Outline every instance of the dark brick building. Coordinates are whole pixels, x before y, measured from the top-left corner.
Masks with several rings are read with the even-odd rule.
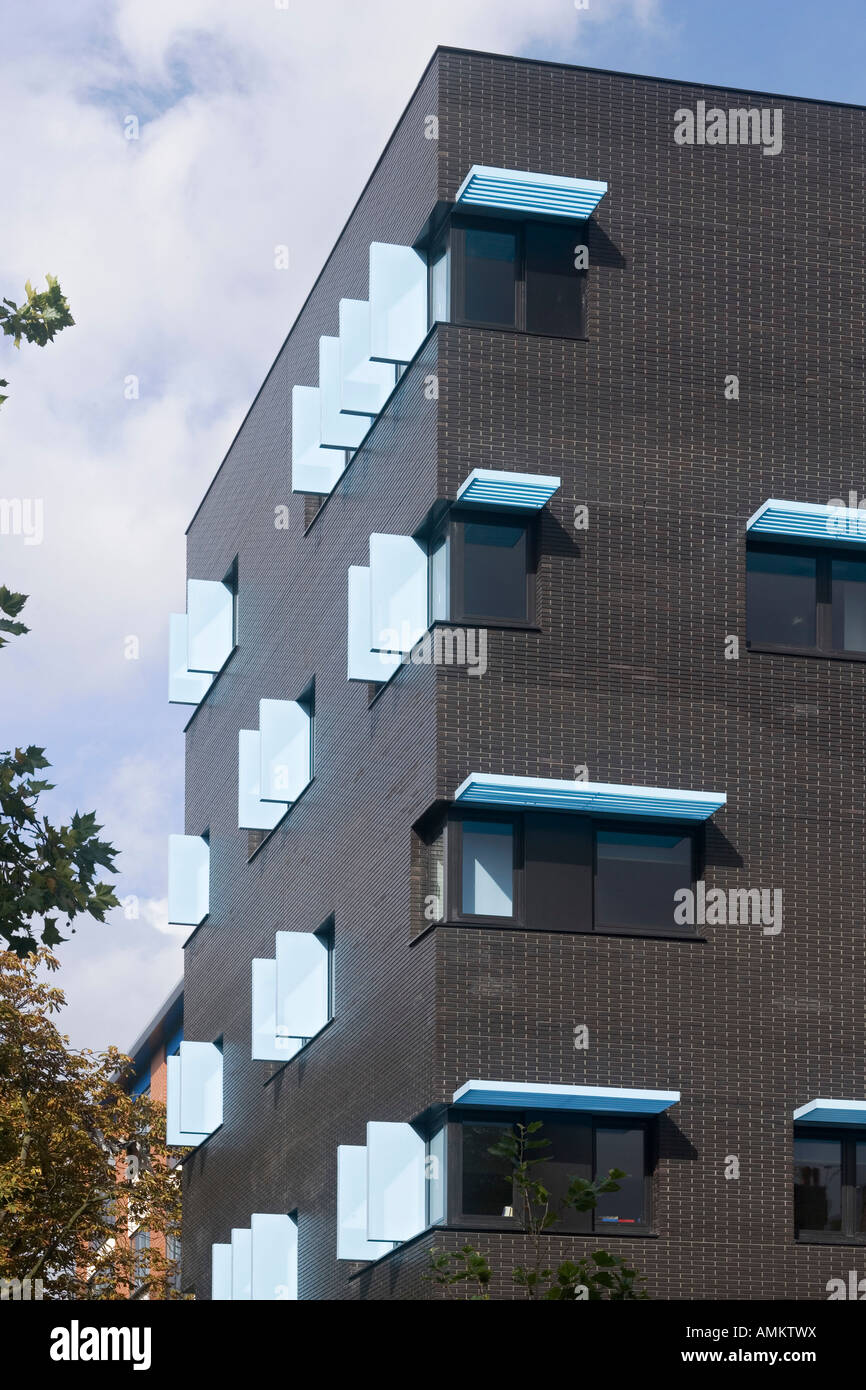
[[[255,1213],[292,1218],[300,1299],[412,1299],[444,1296],[425,1280],[430,1247],[455,1248],[469,1237],[497,1267],[496,1297],[514,1297],[510,1271],[528,1252],[481,1126],[538,1115],[553,1142],[552,1180],[626,1166],[622,1196],[547,1235],[551,1262],[604,1246],[635,1261],[655,1298],[819,1299],[859,1261],[866,1225],[866,885],[863,873],[864,540],[853,518],[827,506],[866,486],[863,464],[865,128],[863,109],[444,49],[436,51],[188,531],[189,616],[176,621],[175,675],[197,706],[186,730],[186,873],[209,876],[209,900],[187,909],[184,1036],[207,1046],[187,1066],[220,1090],[221,1106],[187,1128],[198,1147],[185,1158],[184,1287],[211,1296],[212,1246],[221,1245],[237,1297],[249,1297],[244,1237]],[[374,646],[403,650],[378,630],[375,614],[415,615],[420,551],[430,551],[429,615],[486,635],[486,662],[403,662],[376,682]],[[287,985],[276,936],[322,1006],[314,1038],[280,1016]],[[714,110],[758,113],[728,124],[726,144],[674,139],[682,110],[712,122]],[[270,1003],[271,1059],[251,1056],[253,960]],[[429,317],[406,351],[380,346],[417,318],[417,263],[430,262]],[[324,425],[332,382],[366,392],[375,405]],[[694,926],[675,917],[673,890],[694,887],[719,904]],[[314,752],[310,784],[274,794],[310,728]],[[338,1259],[337,1148],[343,1150],[343,1253],[374,1236],[367,1260]],[[214,656],[182,649],[227,622]],[[515,500],[502,474],[545,478]],[[761,112],[778,122],[778,152],[761,136]]]

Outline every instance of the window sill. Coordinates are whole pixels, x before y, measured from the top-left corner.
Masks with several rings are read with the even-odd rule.
[[[753,644],[747,642],[747,651],[754,654],[768,654],[788,656],[816,658],[824,660],[850,662],[861,664],[866,663],[866,654],[858,654],[812,648],[801,648],[770,644]]]
[[[488,323],[477,321],[451,319],[447,320],[437,320],[437,324],[461,329],[466,328],[491,332],[499,332],[524,338],[535,338],[550,339],[562,341],[588,343],[590,339],[586,333],[578,334],[569,334],[555,333],[513,325]]]
[[[839,1233],[820,1233],[816,1232],[795,1236],[795,1245],[802,1246],[826,1246],[849,1248],[855,1247],[863,1248],[866,1244],[866,1234],[860,1237],[849,1235],[843,1235]]]
[[[276,1069],[264,1079],[263,1086],[268,1086],[299,1058],[304,1057],[310,1048],[332,1025],[335,1020],[332,1016],[314,1036],[306,1040],[301,1048],[289,1058],[282,1062],[270,1062]]]
[[[510,930],[573,936],[614,938],[631,937],[647,940],[681,941],[693,944],[707,944],[708,938],[693,932],[683,933],[672,931],[641,929],[599,929],[568,927],[551,925],[530,926],[510,919],[480,918],[450,918],[430,923],[411,940],[410,947],[422,941],[431,931],[437,928],[484,930]]]
[[[465,616],[446,619],[435,619],[428,630],[433,631],[437,626],[452,629],[468,629],[477,630],[482,628],[486,629],[540,633],[544,630],[541,626],[529,620],[513,620],[501,618],[488,618],[481,616]]]

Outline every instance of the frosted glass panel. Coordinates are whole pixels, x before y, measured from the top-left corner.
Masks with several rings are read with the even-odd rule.
[[[253,1214],[251,1218],[251,1298],[256,1301],[291,1301],[297,1299],[297,1227],[288,1215],[276,1214]]]
[[[338,337],[320,337],[319,345],[320,442],[323,448],[356,450],[369,428],[370,420],[366,415],[344,414],[341,409],[340,344]]]
[[[394,1247],[393,1243],[372,1241],[367,1238],[367,1152],[365,1146],[342,1146],[337,1149],[337,1260],[375,1261]]]
[[[288,798],[282,803],[261,800],[261,737],[258,731],[240,730],[238,736],[238,824],[240,828],[266,830],[272,829],[287,812]]]
[[[345,468],[345,456],[321,446],[320,436],[321,410],[318,388],[294,386],[292,390],[292,491],[319,494],[329,494]]]
[[[371,651],[371,619],[370,568],[354,566],[348,570],[348,679],[373,682],[386,682],[401,665],[399,656]]]
[[[462,827],[462,905],[464,915],[483,915],[509,917],[513,914],[513,833],[510,825],[491,822],[464,821]]]
[[[345,412],[374,416],[380,412],[395,384],[395,368],[392,364],[371,362],[370,357],[370,307],[367,301],[344,299],[339,302],[339,331],[341,391],[340,408]]]
[[[200,836],[169,835],[168,888],[168,911],[170,924],[197,926],[207,916],[209,909],[209,844]]]
[[[276,1034],[284,1038],[306,1039],[315,1036],[327,1023],[329,1016],[329,952],[315,933],[293,932],[277,932],[276,937]]]
[[[221,582],[194,580],[187,580],[187,628],[188,668],[190,672],[204,672],[215,673],[221,670],[233,649],[234,641],[234,597],[230,589]]]
[[[166,1141],[168,1146],[196,1147],[206,1137],[206,1133],[193,1133],[182,1130],[180,1124],[181,1098],[181,1063],[179,1055],[166,1057]]]
[[[252,959],[252,970],[252,1057],[259,1060],[288,1061],[302,1046],[302,1039],[276,1036],[277,963],[275,959]]]
[[[371,649],[395,653],[408,653],[428,628],[428,560],[426,549],[411,537],[376,533],[370,536]]]
[[[374,360],[398,363],[409,363],[427,333],[427,263],[410,247],[375,242],[370,247],[369,298],[371,313],[371,355]]]
[[[212,1244],[212,1277],[211,1300],[230,1300],[232,1296],[232,1249],[231,1244]]]
[[[372,1122],[367,1124],[368,1204],[368,1238],[372,1240],[388,1240],[399,1242],[409,1239],[426,1227],[425,1142],[408,1123]]]
[[[251,1286],[252,1282],[252,1265],[251,1230],[246,1228],[231,1230],[232,1272],[232,1300],[250,1300],[252,1296]]]
[[[264,800],[273,801],[294,802],[311,780],[311,722],[308,710],[298,702],[271,700],[260,700],[259,711],[259,723],[261,742],[261,795]]]
[[[221,1049],[214,1043],[185,1041],[180,1044],[180,1069],[181,1087],[180,1123],[183,1131],[210,1134],[222,1124],[223,1092],[223,1061]]]
[[[171,614],[169,620],[169,702],[174,703],[197,705],[207,692],[212,682],[212,676],[208,673],[190,672],[188,668],[188,620],[186,614]]]

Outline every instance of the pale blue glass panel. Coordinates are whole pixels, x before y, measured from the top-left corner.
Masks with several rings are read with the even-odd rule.
[[[368,1122],[366,1135],[368,1179],[367,1198],[368,1239],[404,1242],[426,1228],[425,1156],[426,1144],[409,1123]]]
[[[204,1133],[194,1133],[183,1131],[180,1125],[181,1095],[181,1060],[179,1055],[166,1057],[166,1141],[169,1146],[196,1147],[208,1136]]]
[[[210,1134],[221,1125],[223,1105],[223,1059],[221,1049],[214,1043],[185,1041],[180,1044],[180,1064],[181,1088],[180,1124],[185,1131]]]
[[[345,457],[321,446],[320,435],[320,418],[321,412],[318,388],[294,386],[292,390],[292,491],[319,494],[329,494],[345,469]]]
[[[450,321],[450,252],[446,250],[432,263],[430,277],[430,324]]]
[[[253,1301],[297,1301],[297,1280],[298,1228],[288,1215],[267,1213],[251,1215],[251,1296]]]
[[[238,736],[238,828],[271,830],[286,813],[288,802],[287,798],[282,804],[263,801],[260,796],[261,784],[261,737],[258,731],[240,730]]]
[[[339,318],[340,380],[341,384],[340,409],[347,413],[375,416],[380,412],[395,385],[395,367],[389,363],[375,363],[370,360],[370,307],[367,301],[345,299],[340,301]]]
[[[511,826],[504,823],[463,821],[462,828],[462,909],[464,915],[479,915],[510,917],[513,911],[513,832]]]
[[[447,621],[450,616],[450,542],[447,533],[435,545],[431,551],[429,559],[430,579],[430,621]]]
[[[247,1228],[233,1228],[231,1232],[232,1272],[232,1300],[250,1300],[252,1296],[252,1265],[251,1230]]]
[[[399,656],[371,651],[371,623],[370,570],[366,567],[351,566],[348,572],[348,679],[370,682],[386,682],[401,665]]]
[[[314,1037],[325,1025],[330,1017],[329,1001],[329,952],[318,936],[309,932],[276,932],[276,1032],[279,1037],[302,1039]]]
[[[259,715],[261,771],[261,794],[264,801],[294,802],[311,780],[311,723],[309,711],[298,702],[262,699],[259,706]]]
[[[209,862],[210,854],[208,842],[199,836],[169,835],[168,888],[168,907],[169,923],[196,926],[207,916],[209,909]]]
[[[337,1152],[337,1260],[369,1261],[379,1259],[393,1247],[392,1243],[372,1241],[367,1238],[367,1152],[365,1146],[350,1146],[340,1145]]]
[[[411,537],[375,533],[370,538],[371,644],[372,650],[396,653],[408,653],[428,628],[428,559],[425,548]]]
[[[323,448],[355,451],[370,427],[369,416],[341,413],[340,347],[339,338],[321,336],[319,344],[320,441]]]
[[[222,582],[194,580],[187,580],[187,624],[188,668],[190,672],[219,672],[231,653],[234,645],[234,595]]]
[[[278,1061],[288,1061],[302,1046],[302,1039],[287,1037],[277,1037],[276,1030],[277,965],[276,959],[253,959],[251,963],[252,1013],[252,1057],[259,1060]]]
[[[212,1274],[211,1299],[215,1301],[232,1299],[232,1249],[231,1244],[212,1244]]]
[[[186,614],[172,614],[169,618],[169,702],[183,704],[197,705],[208,691],[213,677],[208,673],[190,672],[187,665],[188,655],[188,620]]]
[[[447,1129],[444,1125],[431,1138],[427,1146],[426,1171],[427,1193],[427,1224],[432,1225],[444,1221],[446,1213],[446,1196],[447,1162],[446,1147]]]
[[[369,297],[371,316],[371,357],[378,362],[409,363],[427,333],[427,263],[410,247],[374,242],[370,247],[369,274]]]

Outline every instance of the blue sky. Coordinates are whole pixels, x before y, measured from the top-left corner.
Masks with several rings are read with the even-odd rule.
[[[167,614],[184,609],[184,529],[437,42],[675,78],[855,103],[866,100],[866,34],[861,0],[727,0],[590,0],[586,11],[567,0],[439,0],[429,7],[397,0],[289,0],[78,0],[44,0],[37,6],[8,5],[4,18],[4,222],[0,248],[0,293],[20,297],[24,280],[58,274],[78,322],[43,353],[0,344],[0,375],[10,378],[10,398],[0,414],[0,496],[43,499],[44,541],[28,547],[21,536],[0,535],[0,581],[33,595],[25,615],[34,631],[2,652],[0,744],[45,744],[58,786],[49,808],[55,817],[95,808],[121,853],[117,893],[138,899],[138,917],[84,925],[60,953],[69,1005],[64,1023],[77,1045],[129,1045],[182,972],[181,933],[168,931],[165,901],[165,836],[182,829],[183,711],[165,703]],[[274,268],[276,245],[289,247],[289,270]],[[124,138],[129,115],[137,117],[139,139]],[[123,655],[130,635],[140,643],[137,660]],[[137,377],[137,395],[128,400],[124,383]]]

